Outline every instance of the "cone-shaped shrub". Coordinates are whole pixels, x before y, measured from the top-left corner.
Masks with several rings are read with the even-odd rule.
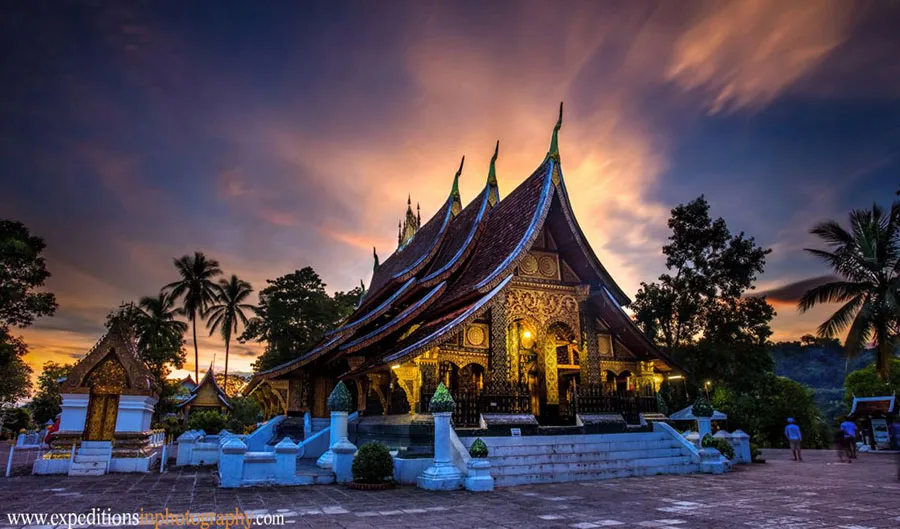
[[[452,412],[455,408],[455,402],[450,393],[444,385],[442,381],[438,386],[430,401],[429,409],[432,413],[443,412]]]
[[[348,412],[352,411],[351,395],[343,381],[340,381],[334,388],[327,400],[327,404],[331,412]]]

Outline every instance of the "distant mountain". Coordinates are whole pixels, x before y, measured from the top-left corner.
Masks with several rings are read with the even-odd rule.
[[[812,343],[790,342],[778,342],[772,350],[776,374],[792,379],[809,387],[813,390],[816,403],[827,423],[831,424],[836,418],[848,411],[842,400],[844,395],[844,380],[849,373],[861,369],[874,361],[874,350],[863,351],[857,358],[847,359],[838,340],[817,341]]]

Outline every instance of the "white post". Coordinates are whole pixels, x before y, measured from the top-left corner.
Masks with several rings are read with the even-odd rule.
[[[14,450],[15,450],[15,446],[11,445],[10,447],[10,451],[7,464],[5,476],[10,478],[12,465]]]
[[[452,459],[450,431],[452,412],[433,412],[435,432],[434,449],[435,455],[433,465],[427,468],[418,478],[418,487],[428,490],[453,490],[462,487],[462,475],[453,463]]]
[[[247,447],[238,437],[232,437],[223,445],[219,462],[219,466],[220,486],[224,488],[235,488],[241,486],[243,475],[244,459],[247,451]]]
[[[347,438],[347,433],[348,413],[339,411],[331,411],[331,422],[329,436],[329,448],[317,461],[317,466],[324,469],[332,469],[334,453],[332,448],[343,438]]]
[[[698,433],[702,445],[702,441],[706,435],[711,435],[711,417],[697,417],[698,427]]]
[[[297,471],[296,467],[298,452],[299,449],[297,444],[293,443],[289,437],[284,437],[274,448],[276,461],[275,474],[275,479],[278,484],[288,485],[296,483]]]
[[[333,455],[333,463],[332,468],[335,474],[336,481],[339,483],[348,483],[353,481],[352,470],[352,464],[357,447],[348,440],[348,412],[332,412],[341,414],[343,416],[338,418],[337,441],[331,448]]]
[[[739,429],[733,432],[731,436],[732,444],[735,450],[736,458],[741,463],[752,463],[752,456],[750,448],[750,436],[741,430]]]
[[[167,446],[163,443],[161,450],[160,469],[160,473],[164,473],[165,471],[166,460],[167,454],[167,449],[166,451]]]

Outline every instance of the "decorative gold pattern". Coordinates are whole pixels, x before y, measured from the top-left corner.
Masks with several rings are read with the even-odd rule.
[[[465,334],[466,345],[471,347],[487,349],[488,347],[487,339],[488,333],[488,326],[484,324],[479,324],[475,323],[467,327]]]
[[[538,260],[538,266],[541,276],[550,279],[558,279],[559,277],[558,273],[557,258],[555,255],[541,255]]]
[[[613,360],[601,360],[601,371],[609,371],[617,375],[621,375],[625,370],[635,375],[638,371],[638,367],[637,362],[632,362]]]
[[[111,441],[114,437],[119,397],[119,394],[91,394],[89,400],[89,406],[84,434],[84,439],[90,441]]]
[[[124,367],[112,351],[107,356],[88,376],[86,385],[90,387],[92,394],[121,394],[123,390],[127,387],[127,376]]]
[[[537,274],[539,269],[538,262],[534,255],[530,254],[524,256],[520,265],[520,272],[524,275],[529,276],[533,276]]]
[[[439,354],[440,361],[444,361],[452,363],[461,369],[470,364],[474,364],[479,365],[487,370],[488,366],[488,357],[487,353],[476,353],[460,351],[450,351],[442,349]]]
[[[567,324],[572,332],[580,336],[580,319],[577,300],[574,295],[546,291],[515,288],[509,290],[506,295],[506,313],[507,323],[522,319],[531,319],[539,324],[538,334],[540,339],[543,335],[546,328],[553,323],[560,322]]]

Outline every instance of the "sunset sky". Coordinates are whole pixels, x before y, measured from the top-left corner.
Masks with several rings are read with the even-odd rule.
[[[104,316],[121,302],[135,300],[176,279],[173,258],[199,249],[254,285],[310,264],[333,290],[348,290],[371,277],[373,245],[383,261],[396,246],[397,224],[410,193],[427,217],[445,200],[461,154],[467,162],[460,183],[464,204],[482,188],[495,141],[501,141],[497,171],[503,197],[543,161],[560,100],[567,104],[560,140],[562,166],[577,216],[598,256],[629,296],[665,270],[661,252],[670,208],[705,193],[714,214],[773,250],[756,290],[773,292],[775,339],[792,339],[813,331],[830,310],[796,314],[797,283],[829,273],[801,249],[818,244],[807,232],[816,221],[845,219],[849,209],[891,203],[900,175],[900,2],[774,1],[731,2],[394,2],[78,2],[5,2],[1,8],[0,109],[3,169],[0,217],[21,220],[47,242],[48,288],[58,297],[58,313],[21,332],[32,351],[26,358],[37,371],[44,360],[71,361],[82,356],[103,332]],[[200,339],[201,366],[224,361],[220,338]],[[232,369],[247,371],[260,345],[233,346]]]

